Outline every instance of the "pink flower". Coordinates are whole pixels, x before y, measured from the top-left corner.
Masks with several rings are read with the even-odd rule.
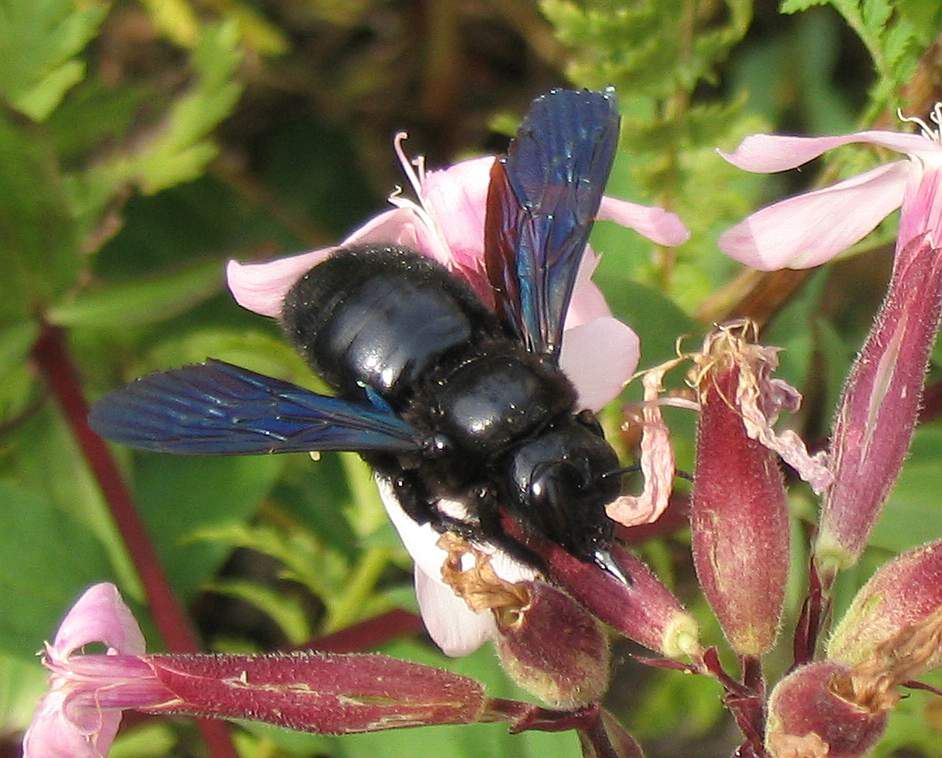
[[[868,143],[906,154],[908,159],[886,164],[832,186],[793,197],[759,210],[721,235],[718,244],[723,251],[740,262],[757,269],[808,268],[825,262],[863,238],[890,213],[901,206],[906,189],[924,181],[937,182],[935,176],[942,165],[942,146],[939,131],[942,127],[942,110],[938,104],[932,114],[935,129],[917,119],[903,119],[919,124],[922,135],[882,131],[866,131],[843,136],[799,137],[760,134],[747,137],[733,153],[719,152],[727,161],[747,171],[767,173],[795,168],[833,148],[850,143]],[[902,248],[918,234],[919,221],[903,216],[899,232]],[[926,212],[939,216],[939,203],[931,203]]]
[[[98,584],[86,591],[65,617],[52,645],[47,643],[43,660],[45,666],[51,671],[49,692],[42,698],[24,738],[24,758],[95,758],[106,754],[118,730],[122,709],[163,702],[169,694],[137,656],[143,655],[145,644],[139,627],[113,584]],[[76,656],[76,651],[85,645],[100,642],[108,646],[108,655]]]
[[[527,705],[513,701],[489,701],[480,682],[449,672],[380,655],[308,652],[265,655],[145,655],[142,632],[113,584],[91,586],[67,614],[52,645],[47,645],[43,663],[51,671],[49,691],[41,700],[24,739],[24,758],[98,758],[107,754],[117,732],[123,708],[209,718],[250,719],[292,729],[324,734],[341,734],[437,724],[459,724],[528,716]],[[108,654],[77,654],[79,647],[99,641],[108,646]]]

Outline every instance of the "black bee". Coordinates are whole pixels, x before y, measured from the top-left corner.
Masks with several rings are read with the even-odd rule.
[[[609,556],[613,528],[604,508],[620,494],[618,460],[591,411],[576,412],[576,391],[557,365],[564,323],[580,263],[614,158],[619,126],[614,92],[554,90],[534,101],[506,156],[493,164],[488,194],[485,228],[485,265],[497,304],[496,314],[484,306],[470,288],[433,260],[394,245],[344,248],[309,271],[287,294],[282,311],[283,328],[313,369],[335,389],[337,397],[326,396],[216,360],[147,376],[105,397],[94,407],[89,421],[98,434],[140,449],[183,454],[233,454],[347,450],[359,452],[390,485],[403,508],[415,521],[497,543],[519,555],[523,552],[501,529],[499,509],[503,507],[526,528],[552,539],[584,561],[592,561],[624,580]],[[471,514],[467,521],[446,515],[435,504],[444,497],[463,501]]]

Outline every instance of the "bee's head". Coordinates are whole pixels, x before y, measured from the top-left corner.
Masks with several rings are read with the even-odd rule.
[[[597,552],[607,549],[611,540],[613,523],[605,514],[605,506],[620,494],[620,478],[607,475],[618,469],[618,460],[612,448],[605,440],[593,416],[582,414],[565,420],[514,451],[511,464],[511,478],[515,497],[509,499],[514,503],[515,511],[525,523],[561,545],[582,560],[597,562]]]

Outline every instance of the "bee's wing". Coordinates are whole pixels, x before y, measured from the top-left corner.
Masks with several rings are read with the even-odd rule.
[[[351,402],[317,394],[292,384],[214,359],[205,363],[152,374],[104,397],[93,408],[88,419],[93,429],[103,437],[142,450],[186,454],[249,454],[312,451],[382,451],[401,454],[421,449],[423,437],[377,397],[374,402]]]
[[[497,294],[498,313],[530,350],[558,359],[564,322],[582,257],[614,159],[620,122],[614,93],[610,88],[602,92],[554,90],[534,101],[504,159],[494,162],[488,193],[485,226],[485,262],[489,280]]]

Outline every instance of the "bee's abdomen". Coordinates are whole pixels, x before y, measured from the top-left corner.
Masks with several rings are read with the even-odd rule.
[[[394,403],[408,397],[421,378],[447,354],[459,353],[484,334],[494,333],[497,328],[492,316],[482,307],[468,287],[451,276],[445,268],[411,250],[391,246],[344,249],[311,270],[290,290],[283,305],[282,320],[287,333],[315,371],[343,395],[362,394],[361,385],[368,385]]]

